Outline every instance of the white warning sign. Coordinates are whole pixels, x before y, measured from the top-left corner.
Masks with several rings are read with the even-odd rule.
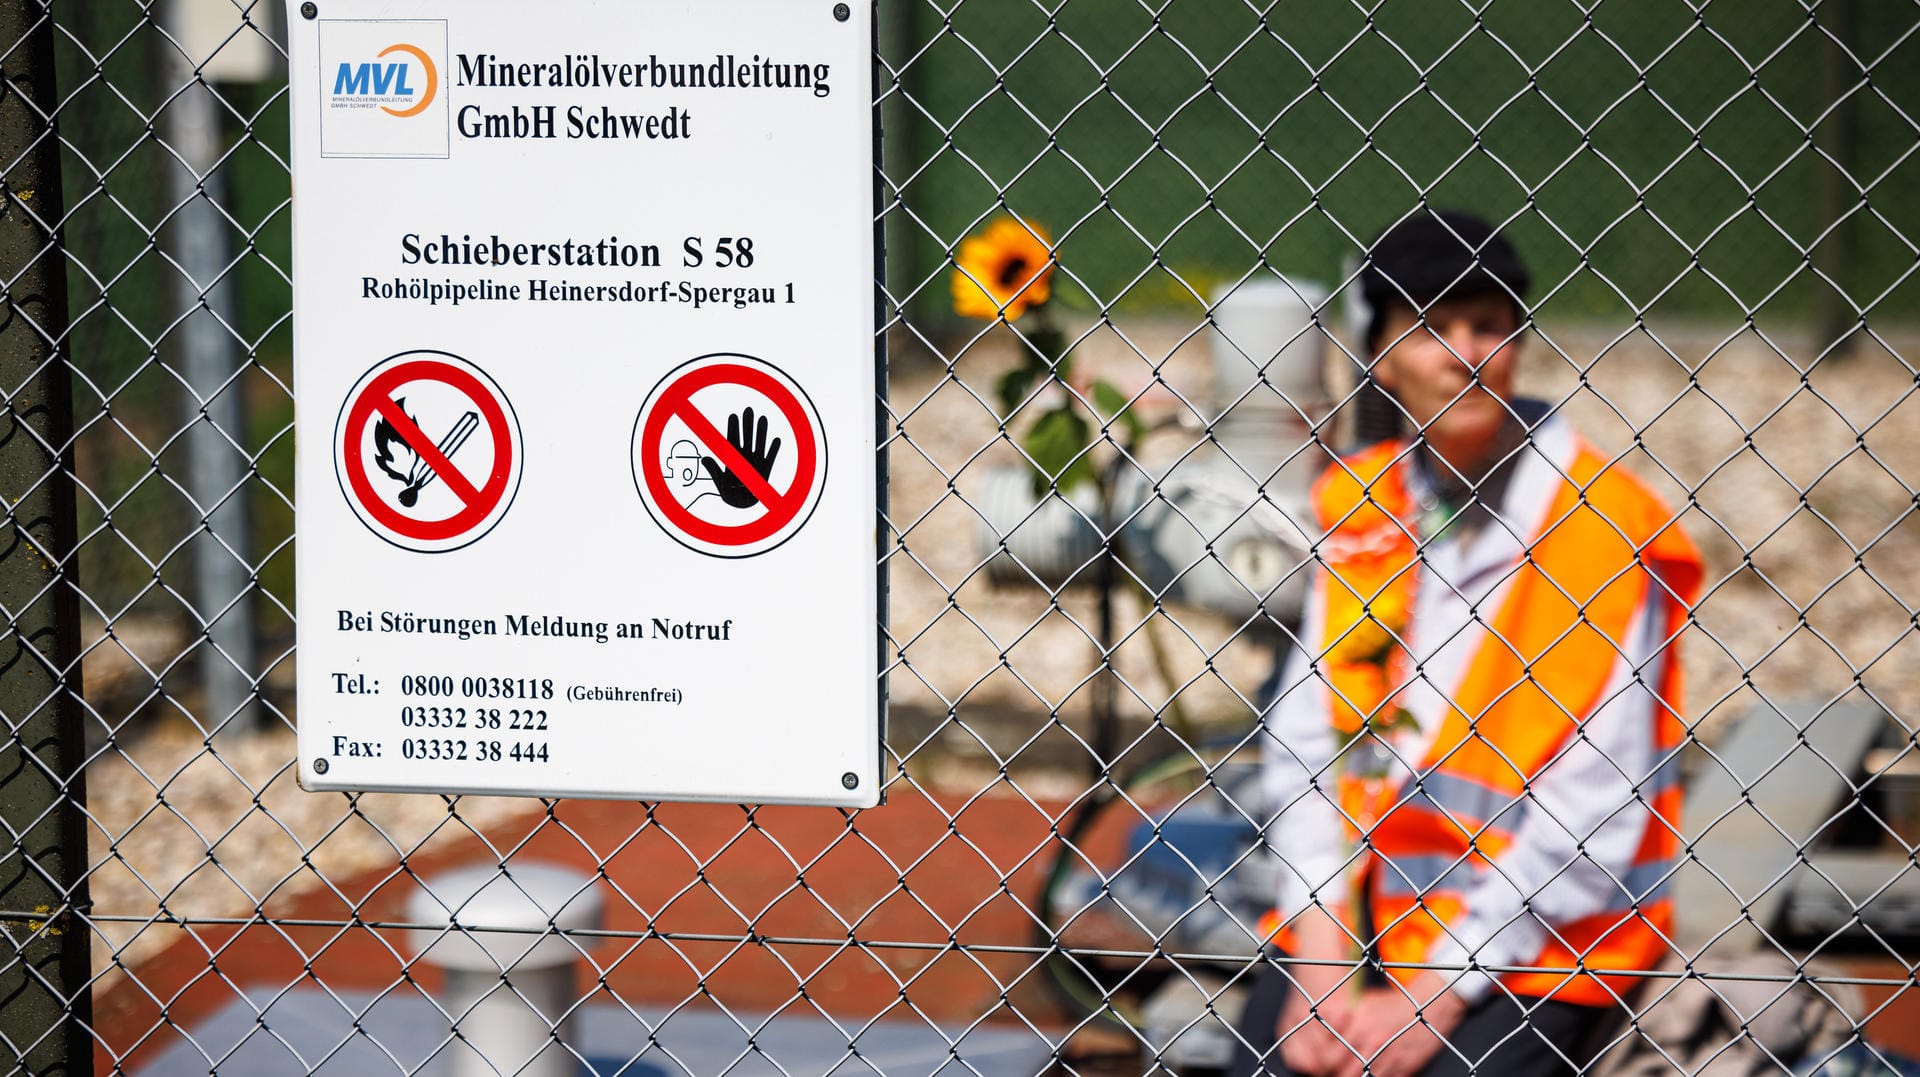
[[[522,0],[289,0],[295,390],[298,780],[310,789],[868,806],[879,802],[882,777],[880,358],[872,5],[758,0],[549,0],[534,19]]]

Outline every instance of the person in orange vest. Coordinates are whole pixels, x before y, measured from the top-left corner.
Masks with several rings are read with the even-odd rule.
[[[1514,394],[1529,276],[1511,244],[1483,220],[1461,213],[1421,210],[1387,231],[1371,248],[1358,282],[1369,309],[1370,374],[1414,432],[1342,457],[1318,481],[1313,502],[1324,538],[1298,642],[1273,683],[1262,736],[1268,843],[1280,862],[1278,906],[1263,934],[1274,943],[1250,993],[1232,1073],[1327,1077],[1573,1073],[1599,1045],[1592,1034],[1641,981],[1616,973],[1655,969],[1668,948],[1672,874],[1678,853],[1681,672],[1675,645],[1701,581],[1701,559],[1667,507],[1616,459],[1586,444],[1549,405]]]

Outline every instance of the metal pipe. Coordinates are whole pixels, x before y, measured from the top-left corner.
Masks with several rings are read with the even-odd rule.
[[[201,532],[192,539],[193,608],[206,635],[199,659],[209,731],[241,731],[254,726],[258,675],[253,595],[257,583],[252,562],[247,482],[254,463],[246,445],[244,390],[239,378],[246,361],[237,341],[237,305],[232,284],[230,224],[218,207],[227,201],[221,159],[219,108],[214,91],[177,47],[162,45],[172,54],[170,89],[178,89],[165,111],[166,142],[180,160],[169,172],[176,211],[169,228],[177,269],[175,288],[179,310],[187,312],[177,329],[177,351],[183,385],[181,418],[186,430],[187,494],[201,516]],[[170,25],[181,26],[185,15],[175,3]]]
[[[429,879],[408,903],[410,921],[446,924],[445,930],[415,932],[421,960],[445,972],[441,1004],[450,1018],[457,1043],[449,1050],[452,1077],[574,1077],[577,1063],[564,1042],[565,1018],[577,1001],[573,972],[582,947],[563,933],[600,928],[604,902],[592,876],[548,863],[504,863],[472,866]]]

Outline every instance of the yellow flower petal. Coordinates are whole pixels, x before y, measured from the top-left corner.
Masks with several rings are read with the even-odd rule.
[[[1373,618],[1363,617],[1335,642],[1328,652],[1327,659],[1335,664],[1346,665],[1377,662],[1382,660],[1394,641],[1387,628]]]
[[[1396,635],[1402,634],[1410,619],[1407,592],[1411,589],[1404,586],[1389,585],[1368,604],[1369,614],[1387,630]]]
[[[982,233],[962,241],[956,254],[956,268],[949,282],[956,313],[972,318],[1016,320],[1030,308],[1048,302],[1054,265],[1050,239],[1038,225],[1009,217],[995,221]]]
[[[1358,733],[1367,723],[1367,716],[1380,706],[1387,692],[1385,672],[1377,665],[1365,662],[1337,668],[1332,676],[1334,690],[1332,723],[1337,732],[1350,737]]]

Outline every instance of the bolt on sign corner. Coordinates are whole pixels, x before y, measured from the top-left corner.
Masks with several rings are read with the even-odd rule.
[[[506,0],[330,0],[289,6],[292,107],[300,779],[307,788],[868,805],[878,802],[881,710],[878,653],[874,132],[870,7],[742,0],[547,3],[536,20]]]

